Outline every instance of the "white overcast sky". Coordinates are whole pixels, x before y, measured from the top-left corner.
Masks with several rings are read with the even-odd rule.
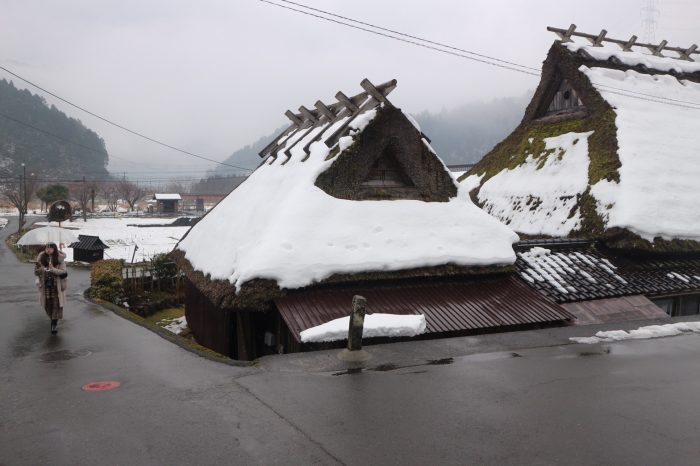
[[[0,0],[0,64],[65,98],[128,127],[187,150],[219,160],[287,122],[283,111],[313,104],[318,98],[330,103],[338,89],[350,95],[361,91],[359,83],[365,76],[376,84],[396,77],[399,83],[391,101],[411,113],[452,108],[467,102],[521,94],[538,85],[534,77],[427,50],[289,11],[255,0],[112,0]],[[576,22],[579,31],[594,33],[605,27],[610,37],[628,38],[632,33],[643,39],[642,10],[649,0],[525,0],[416,1],[410,0],[298,0],[304,4],[421,37],[538,68],[556,36],[546,31],[546,25],[565,27]],[[47,96],[48,101],[102,135],[112,158],[110,170],[140,173],[155,170],[171,172],[186,171],[194,176],[213,165],[159,147],[113,127]],[[667,39],[670,45],[685,46],[700,42],[700,0],[660,0],[656,40]],[[0,78],[12,78],[0,69]],[[29,87],[15,79],[17,87]]]

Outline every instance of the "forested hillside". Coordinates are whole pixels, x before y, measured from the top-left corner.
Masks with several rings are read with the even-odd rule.
[[[0,170],[6,175],[19,173],[21,163],[25,163],[28,170],[37,174],[50,172],[62,175],[88,173],[94,176],[107,175],[108,156],[103,139],[98,134],[84,126],[79,120],[69,117],[54,106],[49,106],[43,98],[28,91],[16,88],[12,82],[4,79],[0,81]]]
[[[465,104],[455,108],[437,113],[424,112],[414,116],[423,131],[431,140],[431,145],[447,165],[473,163],[479,160],[499,142],[509,135],[522,119],[525,109],[531,98],[531,93],[517,97],[508,97],[485,102],[478,102]]]

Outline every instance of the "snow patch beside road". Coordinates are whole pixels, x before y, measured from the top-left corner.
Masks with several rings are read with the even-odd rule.
[[[691,332],[700,333],[700,322],[679,322],[681,323],[645,326],[628,332],[623,330],[600,331],[591,337],[571,337],[570,340],[577,343],[590,344],[628,340],[635,339],[646,339],[673,336]]]

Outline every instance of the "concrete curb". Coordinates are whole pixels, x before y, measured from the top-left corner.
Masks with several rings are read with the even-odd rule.
[[[114,304],[98,298],[94,298],[90,297],[90,287],[83,292],[84,299],[94,304],[102,307],[129,321],[149,330],[166,340],[182,348],[203,358],[219,363],[231,366],[240,367],[250,367],[256,365],[255,361],[240,361],[224,357],[223,355],[217,357],[217,353],[201,350],[188,340],[178,336],[161,327],[151,324],[135,314]]]

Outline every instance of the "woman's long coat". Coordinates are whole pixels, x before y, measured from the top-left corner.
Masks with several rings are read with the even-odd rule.
[[[42,308],[45,308],[46,300],[43,288],[45,282],[44,277],[46,273],[53,273],[51,272],[47,272],[41,264],[41,258],[44,252],[41,252],[37,258],[37,261],[35,269],[35,274],[37,278],[35,282],[38,288],[39,298]],[[67,278],[56,278],[58,285],[58,291],[59,305],[62,309],[65,304],[65,292],[67,288]],[[59,258],[59,263],[55,270],[54,274],[58,275],[66,271],[65,257],[66,257],[65,253],[59,252],[58,256]]]

